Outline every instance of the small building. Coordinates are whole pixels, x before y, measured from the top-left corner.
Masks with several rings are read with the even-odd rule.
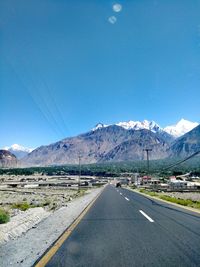
[[[151,177],[149,176],[145,176],[141,177],[141,183],[139,184],[143,185],[146,185],[150,183],[151,179]]]
[[[186,181],[178,180],[172,180],[169,182],[169,186],[174,189],[187,189],[187,182]]]
[[[161,183],[159,179],[151,179],[149,182],[150,185],[160,185]]]

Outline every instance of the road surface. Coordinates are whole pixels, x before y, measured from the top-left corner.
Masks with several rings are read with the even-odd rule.
[[[118,189],[113,186],[108,185],[81,221],[52,258],[46,266],[51,267],[74,267],[78,266],[95,267],[110,267],[151,266],[155,267],[170,266],[178,267],[191,266],[200,266],[200,215],[156,200],[151,200],[141,195],[123,188]]]

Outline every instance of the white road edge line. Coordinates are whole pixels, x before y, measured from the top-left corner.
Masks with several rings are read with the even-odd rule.
[[[138,211],[151,222],[153,222],[155,221],[146,214],[146,213],[141,210]]]
[[[126,197],[124,198],[128,201],[130,200]]]

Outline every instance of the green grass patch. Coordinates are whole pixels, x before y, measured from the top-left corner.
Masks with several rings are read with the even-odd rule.
[[[155,192],[144,190],[146,189],[140,189],[139,191],[142,193],[146,194],[150,196],[155,196],[163,200],[174,203],[184,206],[190,207],[198,209],[200,209],[200,201],[194,201],[190,199],[185,199],[177,198],[166,195],[161,195]]]
[[[194,201],[190,199],[185,199],[177,198],[165,195],[162,195],[158,197],[160,198],[160,199],[168,201],[174,203],[181,205],[190,207],[195,208],[200,208],[200,201]]]
[[[23,202],[21,203],[16,203],[12,204],[12,208],[14,209],[18,209],[22,211],[25,211],[32,207],[36,207],[29,204],[27,202]]]
[[[156,193],[151,191],[148,191],[144,189],[142,189],[138,190],[142,193],[152,196],[160,196]]]
[[[9,222],[10,218],[10,216],[8,212],[2,209],[0,209],[0,224],[6,223]]]
[[[77,197],[81,197],[81,196],[85,195],[88,189],[82,189],[78,190],[75,196]]]
[[[144,193],[148,192],[144,189],[140,189],[139,192]]]

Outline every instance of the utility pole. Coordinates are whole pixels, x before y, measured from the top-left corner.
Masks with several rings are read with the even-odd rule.
[[[81,177],[81,157],[80,152],[78,156],[79,164],[79,174],[78,187],[78,191],[80,191],[80,185],[81,181],[80,183]]]
[[[146,151],[147,159],[147,177],[149,174],[149,152],[153,150],[152,149],[146,148],[147,149],[143,149],[143,151]]]

